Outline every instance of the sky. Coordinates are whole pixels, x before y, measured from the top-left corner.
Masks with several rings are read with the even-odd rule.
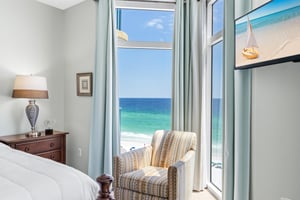
[[[130,49],[118,48],[118,55],[119,77],[119,91],[121,99],[127,97],[133,98],[171,98],[172,56],[172,50],[160,50],[138,49]],[[129,41],[153,41],[172,42],[173,38],[173,21],[174,13],[167,11],[155,11],[135,10],[123,9],[121,19],[122,17],[121,29],[128,34]]]
[[[118,49],[119,81],[119,89],[120,97],[123,98],[171,98],[171,87],[172,65],[172,50],[160,50],[138,49]]]
[[[213,25],[212,27],[213,29],[212,33],[215,34],[223,29],[223,23],[224,5],[223,7],[224,3],[224,0],[220,0],[216,1],[213,5]]]
[[[129,41],[155,41],[172,42],[173,38],[173,24],[174,12],[166,11],[139,10],[126,9],[122,9],[122,16],[121,29],[127,33],[129,37]]]
[[[224,43],[220,42],[212,46],[212,58],[213,56],[212,65],[212,77],[213,75],[212,82],[212,97],[215,98],[222,98],[222,94],[223,84],[222,85],[223,79],[223,69],[222,71],[223,65],[223,44]],[[213,5],[213,16],[212,33],[215,34],[223,30],[223,23],[224,17],[223,19],[224,11],[223,13],[224,7],[224,0],[217,0]]]
[[[118,55],[119,77],[119,90],[120,98],[171,98],[172,82],[172,50],[160,50],[138,49],[130,49],[118,48]],[[140,10],[122,9],[121,18],[121,29],[128,34],[129,41],[152,41],[173,42],[173,34],[174,12],[166,11],[152,11]],[[214,5],[213,10],[214,14],[213,23],[213,32],[215,33],[223,29],[223,0],[219,0]],[[222,86],[222,72],[218,69],[214,74],[216,79],[213,91],[213,98],[220,98],[222,94],[221,92]],[[222,46],[218,45],[214,62],[215,68],[221,69],[222,65],[222,59],[221,50]]]

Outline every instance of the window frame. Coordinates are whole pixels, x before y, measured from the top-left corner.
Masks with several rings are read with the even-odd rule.
[[[139,10],[160,11],[164,11],[175,12],[176,0],[149,0],[145,1],[137,0],[115,0],[115,9],[128,9]],[[116,47],[122,49],[136,49],[163,50],[172,50],[173,48],[173,41],[169,42],[149,41],[127,41],[119,40],[120,39],[116,40]],[[121,121],[121,115],[120,117],[120,123]],[[121,133],[120,135],[120,141],[121,139]]]
[[[151,0],[146,2],[133,0],[116,0],[116,9],[126,9],[143,10],[147,10],[166,11],[175,11],[175,0]],[[164,50],[162,49],[170,50],[174,47],[173,46],[172,42],[160,42],[132,41],[127,41],[117,40],[117,47],[120,48],[133,48],[138,49],[136,48],[147,49],[157,49]]]
[[[209,151],[207,151],[207,158],[209,158],[207,164],[207,179],[208,181],[207,186],[209,191],[218,199],[222,199],[222,188],[220,191],[211,181],[211,167],[212,153],[211,149],[212,141],[212,80],[212,62],[212,54],[213,46],[223,41],[223,31],[224,29],[218,32],[213,35],[213,5],[219,0],[207,0],[207,19],[206,23],[207,31],[207,65],[209,70],[207,70],[208,84],[208,95],[207,99],[209,110],[209,120],[207,121],[208,133],[208,147]],[[224,90],[224,84],[223,86],[223,92]],[[224,64],[223,67],[224,69]],[[223,139],[224,141],[224,136]],[[222,175],[223,177],[223,172]]]

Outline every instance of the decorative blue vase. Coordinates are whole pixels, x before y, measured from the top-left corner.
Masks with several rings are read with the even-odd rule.
[[[35,126],[38,116],[39,112],[39,108],[38,105],[35,104],[35,100],[29,100],[29,105],[27,105],[25,110],[26,114],[31,126],[31,133],[27,134],[30,136],[38,136],[38,132],[36,131]]]

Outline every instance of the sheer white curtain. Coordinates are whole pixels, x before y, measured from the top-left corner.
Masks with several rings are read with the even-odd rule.
[[[91,133],[89,155],[89,174],[93,179],[104,173],[112,174],[113,156],[119,153],[120,142],[119,129],[119,103],[117,77],[116,52],[115,27],[115,13],[114,0],[98,0],[97,32],[96,60],[94,76],[94,86],[93,111]]]
[[[197,133],[197,147],[195,163],[194,184],[193,190],[201,190],[204,188],[205,178],[205,145],[205,134],[201,131],[203,122],[201,115],[202,115],[202,108],[204,72],[202,50],[203,33],[201,27],[203,16],[203,8],[201,2],[194,0],[176,0],[174,36],[173,61],[172,90],[172,130],[191,131]]]

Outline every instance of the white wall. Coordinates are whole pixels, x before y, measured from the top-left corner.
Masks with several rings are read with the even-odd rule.
[[[251,146],[251,193],[250,195],[252,200],[282,200],[294,200],[299,199],[300,195],[299,185],[300,175],[299,171],[300,167],[300,159],[298,153],[300,150],[300,136],[299,132],[300,128],[300,92],[299,88],[300,84],[300,63],[294,63],[293,62],[252,69],[252,91]],[[269,1],[267,0],[254,0],[250,3],[243,0],[235,0],[236,10],[236,17],[244,15],[248,8],[249,4],[253,9]]]
[[[91,113],[92,97],[80,97],[76,96],[76,73],[83,72],[93,72],[95,59],[96,23],[96,1],[90,0],[64,11],[39,3],[34,0],[0,0],[0,25],[1,29],[0,34],[0,135],[8,135],[26,132],[30,130],[30,125],[26,117],[25,108],[28,103],[28,99],[14,99],[11,97],[14,80],[17,74],[30,74],[39,75],[47,77],[49,93],[49,99],[45,99],[37,100],[40,110],[37,126],[40,131],[44,129],[43,123],[45,119],[56,119],[55,129],[69,131],[70,133],[67,137],[67,163],[87,173],[88,159],[89,133]],[[82,148],[82,156],[79,156],[78,148]]]
[[[252,0],[252,8],[254,9],[266,3],[272,1],[270,0]]]
[[[300,139],[300,74],[300,63],[288,63],[253,69],[252,119],[252,171],[252,200],[258,200],[262,199],[267,200],[280,200],[281,197],[286,197],[292,200],[299,199],[300,195],[299,185],[300,175],[300,159],[299,157],[300,147],[299,143]]]
[[[66,65],[65,66],[65,128],[72,133],[68,136],[67,155],[67,163],[87,173],[88,161],[89,140],[92,110],[92,97],[80,97],[76,96],[76,73],[85,72],[93,72],[95,63],[96,28],[96,20],[97,2],[90,0],[69,9],[64,13],[65,17],[65,53],[64,51]],[[82,156],[79,155],[78,147],[82,150]]]
[[[272,1],[270,0],[235,0],[235,18],[239,18],[239,17],[244,15],[248,12],[250,8],[251,10],[259,7],[266,3]]]
[[[36,2],[32,0],[0,0],[0,84],[0,135],[5,135],[26,132],[30,130],[30,125],[26,117],[25,108],[28,103],[28,99],[14,99],[11,97],[14,80],[17,74],[29,75],[27,74],[39,75],[47,77],[49,93],[49,99],[38,100],[37,103],[40,108],[40,114],[37,123],[38,130],[44,130],[43,120],[48,119],[55,119],[57,122],[54,128],[59,129],[64,129],[64,67],[62,46],[63,16],[63,12]]]

